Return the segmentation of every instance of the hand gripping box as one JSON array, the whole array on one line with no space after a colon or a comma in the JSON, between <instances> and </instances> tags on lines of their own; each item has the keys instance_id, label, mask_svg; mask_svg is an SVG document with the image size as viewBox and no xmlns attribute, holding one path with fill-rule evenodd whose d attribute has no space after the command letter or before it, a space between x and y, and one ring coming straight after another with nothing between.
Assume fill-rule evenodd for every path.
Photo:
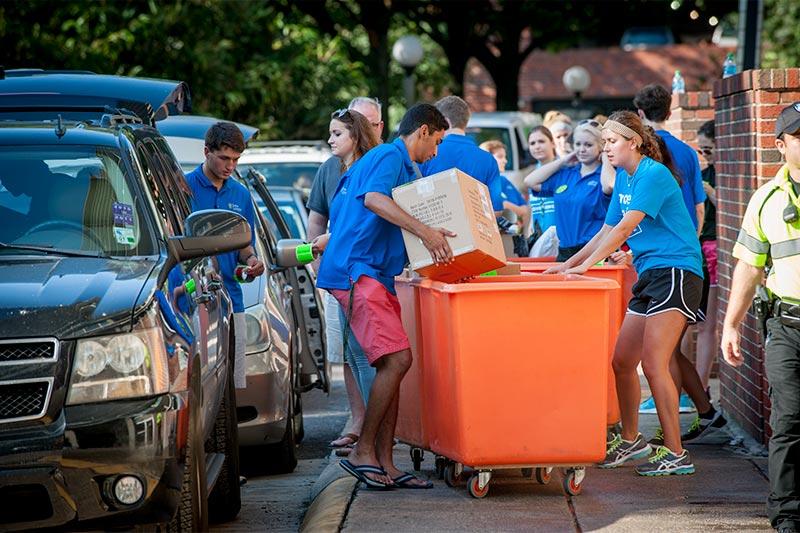
<instances>
[{"instance_id":1,"label":"hand gripping box","mask_svg":"<svg viewBox=\"0 0 800 533\"><path fill-rule=\"evenodd\" d=\"M419 238L403 229L403 236L411 267L421 275L431 279L448 283L506 266L506 258L487 186L470 176L454 168L409 183L392 190L393 199L402 209L428 226L441 227L454 232L457 236L448 240L454 255L454 261L447 265L434 265L432 257Z\"/></svg>"}]
</instances>

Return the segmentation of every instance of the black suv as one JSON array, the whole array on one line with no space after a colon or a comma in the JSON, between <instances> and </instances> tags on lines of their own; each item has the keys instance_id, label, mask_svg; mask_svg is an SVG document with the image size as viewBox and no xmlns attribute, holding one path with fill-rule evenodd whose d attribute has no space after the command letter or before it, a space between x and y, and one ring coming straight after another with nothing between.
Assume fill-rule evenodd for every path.
<instances>
[{"instance_id":1,"label":"black suv","mask_svg":"<svg viewBox=\"0 0 800 533\"><path fill-rule=\"evenodd\" d=\"M165 140L152 126L154 119L188 103L188 89L181 83L90 75L34 73L0 80L0 398L0 529L24 529L81 523L81 527L106 527L127 524L163 524L165 530L205 530L209 521L235 518L240 508L239 469L235 399L232 376L232 308L215 269L214 254L241 248L250 242L250 227L242 217L228 211L210 210L190 214L187 184ZM113 95L125 91L123 100Z\"/></svg>"}]
</instances>

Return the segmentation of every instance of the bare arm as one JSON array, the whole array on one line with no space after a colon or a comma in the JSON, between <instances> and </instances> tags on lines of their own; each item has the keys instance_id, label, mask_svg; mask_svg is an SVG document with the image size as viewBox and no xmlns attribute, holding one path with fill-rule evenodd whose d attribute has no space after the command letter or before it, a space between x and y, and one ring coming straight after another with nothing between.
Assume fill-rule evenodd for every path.
<instances>
[{"instance_id":1,"label":"bare arm","mask_svg":"<svg viewBox=\"0 0 800 533\"><path fill-rule=\"evenodd\" d=\"M565 262L549 268L543 273L551 274L562 273L568 269L580 264L593 253L599 244L611 230L612 226L604 224L591 240L580 250L566 261Z\"/></svg>"},{"instance_id":2,"label":"bare arm","mask_svg":"<svg viewBox=\"0 0 800 533\"><path fill-rule=\"evenodd\" d=\"M705 208L704 201L695 205L697 220L697 225L696 232L699 237L702 232L703 227L704 223L705 213Z\"/></svg>"},{"instance_id":3,"label":"bare arm","mask_svg":"<svg viewBox=\"0 0 800 533\"><path fill-rule=\"evenodd\" d=\"M521 228L525 228L529 224L531 216L531 211L530 207L526 205L520 206L514 204L508 201L504 201L504 208L509 210L515 214L518 217Z\"/></svg>"},{"instance_id":4,"label":"bare arm","mask_svg":"<svg viewBox=\"0 0 800 533\"><path fill-rule=\"evenodd\" d=\"M311 210L309 214L308 220L307 237L309 242L314 240L317 237L327 232L328 217L325 216L315 211Z\"/></svg>"},{"instance_id":5,"label":"bare arm","mask_svg":"<svg viewBox=\"0 0 800 533\"><path fill-rule=\"evenodd\" d=\"M709 201L715 206L717 205L717 201L715 188L707 182L703 182L704 190Z\"/></svg>"},{"instance_id":6,"label":"bare arm","mask_svg":"<svg viewBox=\"0 0 800 533\"><path fill-rule=\"evenodd\" d=\"M525 185L537 192L541 190L541 184L543 183L559 170L565 166L575 163L577 160L574 152L561 159L557 159L539 167L529 174L524 180Z\"/></svg>"},{"instance_id":7,"label":"bare arm","mask_svg":"<svg viewBox=\"0 0 800 533\"><path fill-rule=\"evenodd\" d=\"M616 176L616 170L608 160L606 153L604 151L602 154L601 181L604 194L608 195L612 194L614 188Z\"/></svg>"},{"instance_id":8,"label":"bare arm","mask_svg":"<svg viewBox=\"0 0 800 533\"><path fill-rule=\"evenodd\" d=\"M721 342L721 347L725 361L735 367L740 366L744 361L740 348L739 328L752 302L756 287L762 279L763 273L763 268L753 266L739 260L736 265L733 275L729 301L724 320Z\"/></svg>"},{"instance_id":9,"label":"bare arm","mask_svg":"<svg viewBox=\"0 0 800 533\"><path fill-rule=\"evenodd\" d=\"M451 262L453 258L452 251L445 237L456 237L454 233L442 228L433 228L426 225L402 210L389 196L376 192L368 192L364 198L364 205L380 217L395 225L412 233L421 239L426 248L430 251L432 258L437 264Z\"/></svg>"}]
</instances>

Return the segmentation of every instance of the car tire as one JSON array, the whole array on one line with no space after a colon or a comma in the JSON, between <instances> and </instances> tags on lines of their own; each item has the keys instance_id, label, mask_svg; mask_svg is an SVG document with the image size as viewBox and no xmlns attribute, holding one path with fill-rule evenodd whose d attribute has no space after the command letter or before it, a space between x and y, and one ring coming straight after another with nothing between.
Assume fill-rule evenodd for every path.
<instances>
[{"instance_id":1,"label":"car tire","mask_svg":"<svg viewBox=\"0 0 800 533\"><path fill-rule=\"evenodd\" d=\"M286 427L281 441L277 443L264 446L264 456L268 458L268 469L270 473L279 474L284 474L293 472L297 465L297 449L295 437L296 432L294 423L295 419L294 415L293 402L289 402L289 411L286 418Z\"/></svg>"},{"instance_id":2,"label":"car tire","mask_svg":"<svg viewBox=\"0 0 800 533\"><path fill-rule=\"evenodd\" d=\"M200 397L201 399L200 370L199 360L193 366L189 404L189 424L182 481L180 502L177 510L171 521L166 525L165 531L172 533L192 531L204 531L208 530L207 495L207 487L205 465L205 455L200 424L201 416Z\"/></svg>"},{"instance_id":3,"label":"car tire","mask_svg":"<svg viewBox=\"0 0 800 533\"><path fill-rule=\"evenodd\" d=\"M238 423L236 414L235 387L232 368L231 364L228 376L224 396L206 447L207 451L214 453L221 453L225 455L225 459L221 471L208 500L210 521L217 523L232 520L237 516L241 508L240 471L240 463L238 439Z\"/></svg>"}]
</instances>

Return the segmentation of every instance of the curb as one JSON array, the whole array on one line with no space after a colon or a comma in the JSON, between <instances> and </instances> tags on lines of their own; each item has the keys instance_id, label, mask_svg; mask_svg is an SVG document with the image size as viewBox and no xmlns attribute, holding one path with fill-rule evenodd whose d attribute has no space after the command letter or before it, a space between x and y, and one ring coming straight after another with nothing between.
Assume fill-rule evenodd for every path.
<instances>
[{"instance_id":1,"label":"curb","mask_svg":"<svg viewBox=\"0 0 800 533\"><path fill-rule=\"evenodd\" d=\"M338 460L332 455L332 459L322 472L311 488L310 493L311 502L299 530L301 532L307 532L338 533L345 517L354 492L358 483L356 479L346 473L338 464Z\"/></svg>"}]
</instances>

